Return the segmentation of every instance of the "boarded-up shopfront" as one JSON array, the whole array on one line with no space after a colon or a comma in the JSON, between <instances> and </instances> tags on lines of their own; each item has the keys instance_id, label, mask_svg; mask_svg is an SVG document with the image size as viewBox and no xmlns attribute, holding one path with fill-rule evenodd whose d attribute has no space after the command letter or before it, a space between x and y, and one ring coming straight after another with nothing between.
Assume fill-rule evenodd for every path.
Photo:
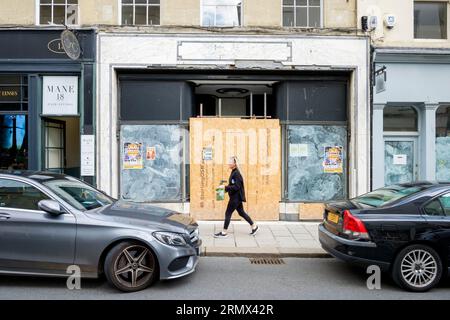
<instances>
[{"instance_id":1,"label":"boarded-up shopfront","mask_svg":"<svg viewBox=\"0 0 450 320\"><path fill-rule=\"evenodd\" d=\"M230 173L227 163L230 156L237 156L239 163L239 168L244 179L247 201L244 207L248 213L260 220L279 220L279 203L281 199L281 144L279 120L272 119L190 118L191 133L190 138L191 151L190 158L190 195L190 212L196 219L222 219L227 205L226 201L218 201L215 194L216 188L223 180L227 180Z\"/></svg>"},{"instance_id":2,"label":"boarded-up shopfront","mask_svg":"<svg viewBox=\"0 0 450 320\"><path fill-rule=\"evenodd\" d=\"M131 201L146 202L209 220L223 219L227 199L217 202L215 192L221 181L229 177L228 156L238 156L245 182L247 201L244 208L257 220L287 220L320 219L323 213L322 203L354 196L369 191L370 164L369 49L367 37L315 37L286 34L269 35L219 34L207 33L163 35L137 32L134 36L102 30L99 35L97 138L98 178L100 188L115 197Z\"/></svg>"}]
</instances>

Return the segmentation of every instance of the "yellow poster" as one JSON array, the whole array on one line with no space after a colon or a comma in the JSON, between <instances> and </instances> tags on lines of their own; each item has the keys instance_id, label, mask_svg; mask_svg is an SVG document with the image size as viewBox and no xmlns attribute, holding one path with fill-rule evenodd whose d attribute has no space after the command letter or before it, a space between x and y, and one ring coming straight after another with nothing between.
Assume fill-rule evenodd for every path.
<instances>
[{"instance_id":1,"label":"yellow poster","mask_svg":"<svg viewBox=\"0 0 450 320\"><path fill-rule=\"evenodd\" d=\"M141 143L135 143L125 142L124 144L123 167L123 169L143 169L143 144Z\"/></svg>"},{"instance_id":2,"label":"yellow poster","mask_svg":"<svg viewBox=\"0 0 450 320\"><path fill-rule=\"evenodd\" d=\"M328 146L326 147L325 148L325 153L323 165L324 169L324 173L343 173L343 147L341 146Z\"/></svg>"}]
</instances>

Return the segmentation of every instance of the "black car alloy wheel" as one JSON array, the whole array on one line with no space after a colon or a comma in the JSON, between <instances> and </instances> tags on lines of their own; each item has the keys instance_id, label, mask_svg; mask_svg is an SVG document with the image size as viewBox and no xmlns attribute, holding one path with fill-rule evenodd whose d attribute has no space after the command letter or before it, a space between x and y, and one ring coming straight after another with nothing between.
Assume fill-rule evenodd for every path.
<instances>
[{"instance_id":1,"label":"black car alloy wheel","mask_svg":"<svg viewBox=\"0 0 450 320\"><path fill-rule=\"evenodd\" d=\"M439 255L430 247L423 245L412 245L402 250L397 257L393 269L393 278L399 285L408 290L420 292L426 291L432 288L440 281L442 274L442 264Z\"/></svg>"},{"instance_id":2,"label":"black car alloy wheel","mask_svg":"<svg viewBox=\"0 0 450 320\"><path fill-rule=\"evenodd\" d=\"M140 244L122 243L112 249L105 262L105 272L109 282L122 291L136 291L144 289L152 283L155 277L156 260L152 252L146 247Z\"/></svg>"}]
</instances>

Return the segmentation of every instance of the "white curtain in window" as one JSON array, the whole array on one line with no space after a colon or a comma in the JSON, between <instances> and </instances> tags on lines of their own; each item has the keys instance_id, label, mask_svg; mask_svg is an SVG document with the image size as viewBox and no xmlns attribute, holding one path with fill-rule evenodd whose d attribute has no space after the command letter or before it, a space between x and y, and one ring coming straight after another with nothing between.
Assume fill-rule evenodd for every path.
<instances>
[{"instance_id":1,"label":"white curtain in window","mask_svg":"<svg viewBox=\"0 0 450 320\"><path fill-rule=\"evenodd\" d=\"M206 26L240 26L241 6L242 0L203 0L203 24Z\"/></svg>"}]
</instances>

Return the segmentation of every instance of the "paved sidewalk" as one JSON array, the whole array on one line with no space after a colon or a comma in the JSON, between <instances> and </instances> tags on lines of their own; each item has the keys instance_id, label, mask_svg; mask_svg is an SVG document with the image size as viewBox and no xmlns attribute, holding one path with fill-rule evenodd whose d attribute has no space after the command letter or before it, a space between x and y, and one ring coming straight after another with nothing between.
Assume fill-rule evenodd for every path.
<instances>
[{"instance_id":1,"label":"paved sidewalk","mask_svg":"<svg viewBox=\"0 0 450 320\"><path fill-rule=\"evenodd\" d=\"M321 248L318 238L318 222L258 222L259 229L258 233L254 236L249 235L250 229L249 225L245 222L241 221L232 221L228 231L229 237L224 239L217 239L213 237L213 234L222 230L223 222L219 221L199 221L200 231L200 235L203 242L202 247L202 255L209 256L270 256L293 257L326 257L330 256Z\"/></svg>"}]
</instances>

